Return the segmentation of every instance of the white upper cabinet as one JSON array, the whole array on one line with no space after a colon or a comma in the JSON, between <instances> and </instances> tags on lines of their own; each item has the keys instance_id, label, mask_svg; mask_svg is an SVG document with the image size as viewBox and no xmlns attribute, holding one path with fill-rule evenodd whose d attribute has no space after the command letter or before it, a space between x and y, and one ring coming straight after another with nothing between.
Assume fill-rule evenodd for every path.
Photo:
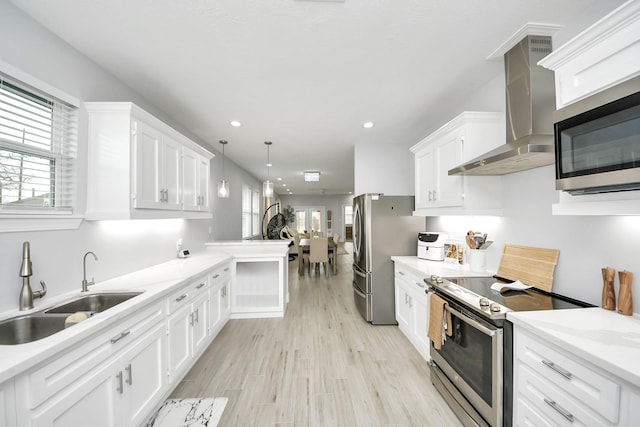
<instances>
[{"instance_id":1,"label":"white upper cabinet","mask_svg":"<svg viewBox=\"0 0 640 427\"><path fill-rule=\"evenodd\" d=\"M502 181L500 176L449 176L448 171L480 154L505 143L505 134L503 118L500 113L464 112L409 149L415 155L415 179L416 215L502 215Z\"/></svg>"},{"instance_id":2,"label":"white upper cabinet","mask_svg":"<svg viewBox=\"0 0 640 427\"><path fill-rule=\"evenodd\" d=\"M640 1L630 0L616 9L563 45L559 47L539 62L540 65L555 72L556 102L557 109L630 79L640 74Z\"/></svg>"},{"instance_id":3,"label":"white upper cabinet","mask_svg":"<svg viewBox=\"0 0 640 427\"><path fill-rule=\"evenodd\" d=\"M209 207L209 176L210 162L208 158L200 155L194 151L184 148L183 151L183 187L184 209L192 211L208 211Z\"/></svg>"},{"instance_id":4,"label":"white upper cabinet","mask_svg":"<svg viewBox=\"0 0 640 427\"><path fill-rule=\"evenodd\" d=\"M89 116L88 169L87 208L86 219L91 220L112 219L159 218L211 218L208 204L209 174L209 163L213 155L197 144L191 141L164 123L133 104L104 102L106 103L85 103Z\"/></svg>"}]
</instances>

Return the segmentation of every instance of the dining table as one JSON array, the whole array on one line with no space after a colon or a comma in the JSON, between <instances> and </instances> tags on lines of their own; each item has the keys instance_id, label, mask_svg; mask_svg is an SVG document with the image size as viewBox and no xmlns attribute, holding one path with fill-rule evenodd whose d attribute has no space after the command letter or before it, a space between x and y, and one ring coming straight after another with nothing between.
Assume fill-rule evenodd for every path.
<instances>
[{"instance_id":1,"label":"dining table","mask_svg":"<svg viewBox=\"0 0 640 427\"><path fill-rule=\"evenodd\" d=\"M298 249L298 262L299 274L303 274L303 270L304 266L303 256L304 252L310 250L310 242L311 238L303 238L299 240ZM337 245L332 238L328 238L328 254L333 266L333 273L337 275Z\"/></svg>"}]
</instances>

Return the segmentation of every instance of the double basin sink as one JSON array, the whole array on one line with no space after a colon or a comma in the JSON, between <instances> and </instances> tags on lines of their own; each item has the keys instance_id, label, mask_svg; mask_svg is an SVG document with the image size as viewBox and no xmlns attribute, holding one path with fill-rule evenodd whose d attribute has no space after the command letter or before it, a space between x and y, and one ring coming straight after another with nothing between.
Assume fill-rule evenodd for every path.
<instances>
[{"instance_id":1,"label":"double basin sink","mask_svg":"<svg viewBox=\"0 0 640 427\"><path fill-rule=\"evenodd\" d=\"M42 339L65 329L67 317L73 313L82 312L91 315L105 311L142 293L142 292L107 292L103 293L94 293L77 297L72 300L41 311L0 321L0 345L11 345L22 344Z\"/></svg>"}]
</instances>

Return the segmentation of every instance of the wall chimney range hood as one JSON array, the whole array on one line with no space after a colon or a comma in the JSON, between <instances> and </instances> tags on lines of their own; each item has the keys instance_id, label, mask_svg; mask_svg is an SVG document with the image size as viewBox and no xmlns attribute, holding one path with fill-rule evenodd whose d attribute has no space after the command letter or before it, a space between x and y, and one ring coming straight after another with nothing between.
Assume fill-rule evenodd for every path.
<instances>
[{"instance_id":1,"label":"wall chimney range hood","mask_svg":"<svg viewBox=\"0 0 640 427\"><path fill-rule=\"evenodd\" d=\"M453 169L448 171L448 175L503 175L555 163L553 124L552 114L555 110L555 89L553 72L537 65L538 61L551 52L551 37L528 35L504 55L506 86L506 144Z\"/></svg>"}]
</instances>

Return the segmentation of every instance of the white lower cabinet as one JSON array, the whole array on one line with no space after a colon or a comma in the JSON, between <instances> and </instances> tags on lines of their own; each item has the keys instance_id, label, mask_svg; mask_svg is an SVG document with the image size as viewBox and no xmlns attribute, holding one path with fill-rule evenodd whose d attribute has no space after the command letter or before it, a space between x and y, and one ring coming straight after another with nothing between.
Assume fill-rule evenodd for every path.
<instances>
[{"instance_id":1,"label":"white lower cabinet","mask_svg":"<svg viewBox=\"0 0 640 427\"><path fill-rule=\"evenodd\" d=\"M134 316L133 322L129 321L116 335L105 335L97 338L115 351L100 363L87 368L79 363L80 374L74 376L74 367L83 357L92 355L73 351L56 360L61 363L47 364L30 374L26 374L17 379L17 391L25 391L19 395L28 397L19 410L17 426L48 427L63 427L90 424L94 427L134 426L142 423L168 388L166 377L166 331L160 315L163 311L160 305L157 309L145 311L144 316ZM36 385L49 380L58 383L55 387L40 389ZM98 346L93 349L99 350L104 346Z\"/></svg>"},{"instance_id":2,"label":"white lower cabinet","mask_svg":"<svg viewBox=\"0 0 640 427\"><path fill-rule=\"evenodd\" d=\"M398 321L399 327L426 361L430 359L429 353L430 345L429 339L427 335L428 321L428 296L426 292L426 285L423 279L400 267L396 263L394 276L395 292L396 320Z\"/></svg>"},{"instance_id":3,"label":"white lower cabinet","mask_svg":"<svg viewBox=\"0 0 640 427\"><path fill-rule=\"evenodd\" d=\"M169 351L169 377L172 384L192 365L193 359L202 352L208 343L209 292L207 278L205 275L191 284L170 296L168 300L170 315L168 319Z\"/></svg>"},{"instance_id":4,"label":"white lower cabinet","mask_svg":"<svg viewBox=\"0 0 640 427\"><path fill-rule=\"evenodd\" d=\"M638 425L638 408L640 391L632 385L597 366L580 358L580 354L575 354L553 344L514 324L514 416L513 421L515 426L605 426L609 427Z\"/></svg>"},{"instance_id":5,"label":"white lower cabinet","mask_svg":"<svg viewBox=\"0 0 640 427\"><path fill-rule=\"evenodd\" d=\"M14 382L12 379L0 384L0 425L11 426L16 424L15 398L14 389Z\"/></svg>"},{"instance_id":6,"label":"white lower cabinet","mask_svg":"<svg viewBox=\"0 0 640 427\"><path fill-rule=\"evenodd\" d=\"M210 312L210 336L215 337L229 319L231 310L230 285L231 281L230 266L225 266L209 274L209 282L211 287Z\"/></svg>"}]
</instances>

